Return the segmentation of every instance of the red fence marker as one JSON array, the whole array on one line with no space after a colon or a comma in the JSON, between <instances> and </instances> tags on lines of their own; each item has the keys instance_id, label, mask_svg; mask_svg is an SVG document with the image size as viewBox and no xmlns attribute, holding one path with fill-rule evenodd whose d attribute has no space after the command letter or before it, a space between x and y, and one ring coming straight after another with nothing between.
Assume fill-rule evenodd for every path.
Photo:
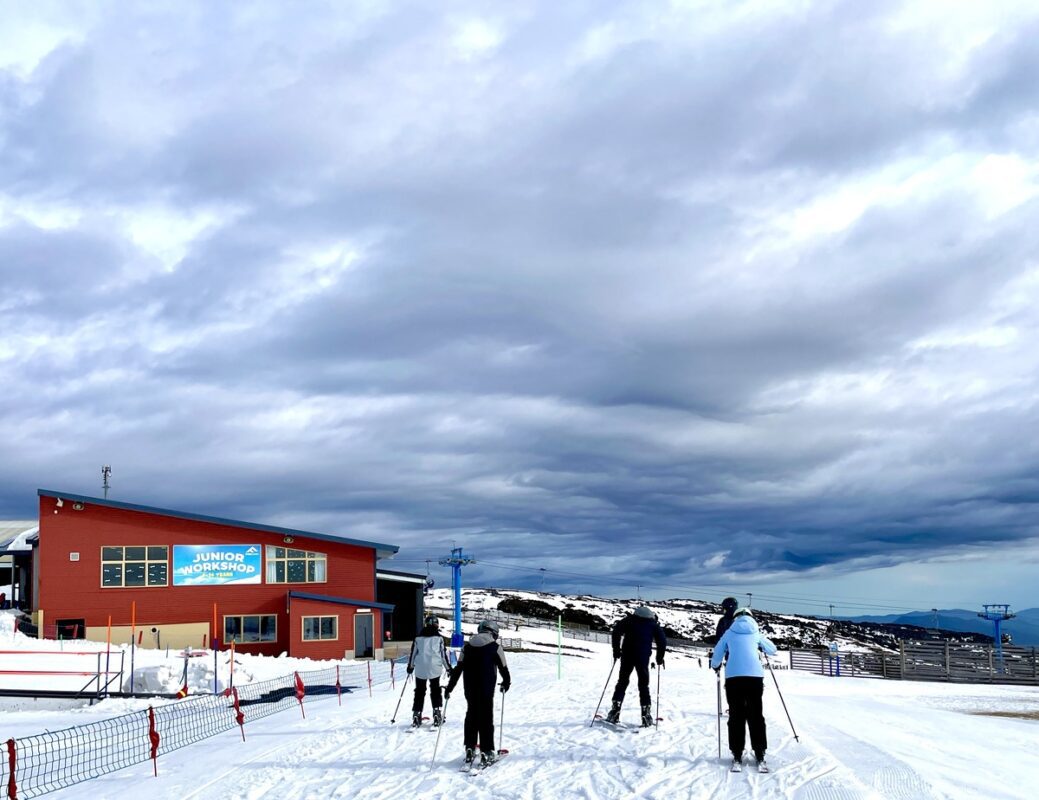
<instances>
[{"instance_id":1,"label":"red fence marker","mask_svg":"<svg viewBox=\"0 0 1039 800\"><path fill-rule=\"evenodd\" d=\"M300 706L303 717L305 720L305 712L303 704L303 700L305 695L305 686L297 670L294 674L295 688L295 694Z\"/></svg>"},{"instance_id":2,"label":"red fence marker","mask_svg":"<svg viewBox=\"0 0 1039 800\"><path fill-rule=\"evenodd\" d=\"M235 717L237 724L239 724L242 736L243 742L245 741L244 725L245 717L244 713L241 710L239 702L239 696L237 688L232 688L233 703L233 707L235 711Z\"/></svg>"},{"instance_id":3,"label":"red fence marker","mask_svg":"<svg viewBox=\"0 0 1039 800\"><path fill-rule=\"evenodd\" d=\"M16 741L12 738L7 741L7 745L9 762L9 776L7 789L7 793L9 800L17 800L16 767Z\"/></svg>"},{"instance_id":4,"label":"red fence marker","mask_svg":"<svg viewBox=\"0 0 1039 800\"><path fill-rule=\"evenodd\" d=\"M340 669L339 665L336 665L336 686L338 702L340 707L342 705L341 696Z\"/></svg>"},{"instance_id":5,"label":"red fence marker","mask_svg":"<svg viewBox=\"0 0 1039 800\"><path fill-rule=\"evenodd\" d=\"M149 706L149 728L150 752L153 763L154 776L157 777L157 753L160 741L160 737L157 731L155 721L154 709Z\"/></svg>"},{"instance_id":6,"label":"red fence marker","mask_svg":"<svg viewBox=\"0 0 1039 800\"><path fill-rule=\"evenodd\" d=\"M390 662L391 684L391 689L395 691L395 663L391 658Z\"/></svg>"}]
</instances>

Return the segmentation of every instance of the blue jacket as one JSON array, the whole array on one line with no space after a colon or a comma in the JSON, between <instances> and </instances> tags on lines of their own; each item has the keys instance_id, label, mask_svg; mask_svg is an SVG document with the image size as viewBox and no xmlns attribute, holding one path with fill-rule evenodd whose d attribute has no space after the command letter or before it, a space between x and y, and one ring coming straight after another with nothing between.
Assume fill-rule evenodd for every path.
<instances>
[{"instance_id":1,"label":"blue jacket","mask_svg":"<svg viewBox=\"0 0 1039 800\"><path fill-rule=\"evenodd\" d=\"M759 649L770 655L774 655L778 652L776 646L760 632L756 622L751 616L741 615L736 618L715 647L710 667L715 670L721 665L727 652L726 678L741 677L763 677L764 673L758 654Z\"/></svg>"}]
</instances>

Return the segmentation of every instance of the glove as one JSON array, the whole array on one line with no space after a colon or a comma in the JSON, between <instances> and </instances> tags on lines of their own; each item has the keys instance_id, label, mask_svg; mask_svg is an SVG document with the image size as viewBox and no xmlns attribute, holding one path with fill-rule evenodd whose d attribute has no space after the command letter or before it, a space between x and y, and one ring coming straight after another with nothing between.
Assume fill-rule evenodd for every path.
<instances>
[{"instance_id":1,"label":"glove","mask_svg":"<svg viewBox=\"0 0 1039 800\"><path fill-rule=\"evenodd\" d=\"M618 650L614 650L613 655L614 660L619 660L621 657L621 652Z\"/></svg>"},{"instance_id":2,"label":"glove","mask_svg":"<svg viewBox=\"0 0 1039 800\"><path fill-rule=\"evenodd\" d=\"M503 682L500 687L500 690L503 694L507 692L510 688L510 683L506 682Z\"/></svg>"},{"instance_id":3,"label":"glove","mask_svg":"<svg viewBox=\"0 0 1039 800\"><path fill-rule=\"evenodd\" d=\"M409 665L406 670L407 674L410 675L414 672L414 667Z\"/></svg>"},{"instance_id":4,"label":"glove","mask_svg":"<svg viewBox=\"0 0 1039 800\"><path fill-rule=\"evenodd\" d=\"M445 699L448 700L450 699L452 690L450 689L446 689L445 692Z\"/></svg>"},{"instance_id":5,"label":"glove","mask_svg":"<svg viewBox=\"0 0 1039 800\"><path fill-rule=\"evenodd\" d=\"M656 660L656 664L661 667L665 666L664 665L664 657L662 654L657 656Z\"/></svg>"},{"instance_id":6,"label":"glove","mask_svg":"<svg viewBox=\"0 0 1039 800\"><path fill-rule=\"evenodd\" d=\"M716 667L712 670L716 672L716 674L720 676L721 668L721 666L717 667Z\"/></svg>"}]
</instances>

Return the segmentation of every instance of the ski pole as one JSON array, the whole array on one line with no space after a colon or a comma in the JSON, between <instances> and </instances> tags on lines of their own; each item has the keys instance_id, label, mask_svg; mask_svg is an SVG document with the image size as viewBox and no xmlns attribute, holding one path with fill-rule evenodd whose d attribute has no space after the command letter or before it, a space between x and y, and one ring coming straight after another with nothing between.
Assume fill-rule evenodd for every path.
<instances>
[{"instance_id":1,"label":"ski pole","mask_svg":"<svg viewBox=\"0 0 1039 800\"><path fill-rule=\"evenodd\" d=\"M432 772L435 764L435 759L439 744L440 737L443 729L446 723L447 718L446 714L450 698L449 695L444 698L443 715L443 721L440 726L439 724L433 754L431 760L429 771Z\"/></svg>"},{"instance_id":2,"label":"ski pole","mask_svg":"<svg viewBox=\"0 0 1039 800\"><path fill-rule=\"evenodd\" d=\"M661 662L657 669L656 703L656 711L655 726L659 729L660 713L660 678L663 667L663 662Z\"/></svg>"},{"instance_id":3,"label":"ski pole","mask_svg":"<svg viewBox=\"0 0 1039 800\"><path fill-rule=\"evenodd\" d=\"M503 742L504 711L505 705L505 694L503 691L502 698L499 729L499 745L498 754L500 755L506 752L501 746Z\"/></svg>"},{"instance_id":4,"label":"ski pole","mask_svg":"<svg viewBox=\"0 0 1039 800\"><path fill-rule=\"evenodd\" d=\"M407 687L408 681L411 677L410 672L407 676L399 699L392 719L391 720L391 724L395 724L397 714L405 692Z\"/></svg>"},{"instance_id":5,"label":"ski pole","mask_svg":"<svg viewBox=\"0 0 1039 800\"><path fill-rule=\"evenodd\" d=\"M794 727L793 723L786 705L773 669L770 661L766 658L766 663L774 682L789 723L794 737L795 741L799 742L799 738Z\"/></svg>"},{"instance_id":6,"label":"ski pole","mask_svg":"<svg viewBox=\"0 0 1039 800\"><path fill-rule=\"evenodd\" d=\"M721 759L721 722L722 714L721 691L721 682L720 669L716 670L717 686L717 716L718 748L718 758Z\"/></svg>"},{"instance_id":7,"label":"ski pole","mask_svg":"<svg viewBox=\"0 0 1039 800\"><path fill-rule=\"evenodd\" d=\"M615 658L611 665L611 669L599 701L594 712L592 721L590 723L590 728L594 723L595 719L598 715L601 704L612 677L613 672L616 666L617 661Z\"/></svg>"}]
</instances>

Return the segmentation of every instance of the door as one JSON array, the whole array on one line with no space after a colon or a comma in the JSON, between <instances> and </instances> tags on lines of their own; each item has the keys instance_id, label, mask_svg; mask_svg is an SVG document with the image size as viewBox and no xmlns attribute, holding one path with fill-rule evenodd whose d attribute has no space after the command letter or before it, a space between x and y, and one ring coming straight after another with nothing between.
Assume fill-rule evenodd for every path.
<instances>
[{"instance_id":1,"label":"door","mask_svg":"<svg viewBox=\"0 0 1039 800\"><path fill-rule=\"evenodd\" d=\"M373 617L372 613L357 613L354 618L354 654L356 658L372 658L374 654L374 645L373 636L374 630Z\"/></svg>"}]
</instances>

